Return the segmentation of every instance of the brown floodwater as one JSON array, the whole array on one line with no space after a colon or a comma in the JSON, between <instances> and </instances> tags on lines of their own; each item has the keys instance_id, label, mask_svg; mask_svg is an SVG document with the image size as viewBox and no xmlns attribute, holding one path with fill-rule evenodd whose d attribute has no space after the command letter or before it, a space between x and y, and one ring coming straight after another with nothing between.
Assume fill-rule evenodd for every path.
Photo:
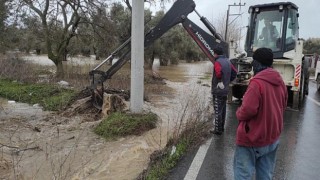
<instances>
[{"instance_id":1,"label":"brown floodwater","mask_svg":"<svg viewBox=\"0 0 320 180\"><path fill-rule=\"evenodd\" d=\"M163 77L171 81L176 82L184 82L192 80L198 80L205 77L206 75L211 73L212 71L212 63L208 61L204 61L191 63L181 63L177 65L164 66L160 66L159 60L157 59L156 59L153 65L153 71L157 72L158 73Z\"/></svg>"},{"instance_id":2,"label":"brown floodwater","mask_svg":"<svg viewBox=\"0 0 320 180\"><path fill-rule=\"evenodd\" d=\"M206 110L209 102L210 92L210 78L204 78L211 72L212 66L210 62L183 63L172 66L160 67L157 60L153 67L154 71L166 79L167 85L175 90L175 93L169 96L161 96L157 98L151 98L151 101L144 104L144 110L155 112L160 118L157 128L151 130L140 136L131 136L112 141L107 141L92 132L92 128L100 122L98 121L91 121L82 116L77 116L69 118L61 116L55 113L43 111L39 106L15 102L5 99L0 99L0 149L2 153L0 155L0 179L37 179L41 180L52 179L71 179L75 180L82 179L108 179L113 180L130 179L134 179L147 167L151 153L155 151L164 148L168 139L172 136L174 132L180 131L181 124L185 123L189 117L195 116L197 112ZM36 59L44 63L45 57Z\"/></svg>"}]
</instances>

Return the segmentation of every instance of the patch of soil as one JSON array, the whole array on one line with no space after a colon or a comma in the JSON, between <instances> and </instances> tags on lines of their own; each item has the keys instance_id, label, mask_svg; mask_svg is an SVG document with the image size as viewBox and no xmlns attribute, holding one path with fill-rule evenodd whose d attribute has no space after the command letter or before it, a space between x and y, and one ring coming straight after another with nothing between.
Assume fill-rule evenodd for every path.
<instances>
[{"instance_id":1,"label":"patch of soil","mask_svg":"<svg viewBox=\"0 0 320 180\"><path fill-rule=\"evenodd\" d=\"M0 175L1 179L5 179L9 177L8 176L12 166L12 162L10 160L6 159L2 156L0 156Z\"/></svg>"}]
</instances>

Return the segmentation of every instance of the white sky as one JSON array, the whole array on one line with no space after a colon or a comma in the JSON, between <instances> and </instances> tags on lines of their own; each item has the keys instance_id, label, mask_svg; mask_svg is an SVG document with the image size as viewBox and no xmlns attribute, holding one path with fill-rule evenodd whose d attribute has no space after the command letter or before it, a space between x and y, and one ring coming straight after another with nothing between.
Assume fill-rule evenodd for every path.
<instances>
[{"instance_id":1,"label":"white sky","mask_svg":"<svg viewBox=\"0 0 320 180\"><path fill-rule=\"evenodd\" d=\"M320 38L320 0L290 0L299 7L299 15L300 13L299 22L300 30L299 32L300 38L308 39L309 38ZM196 4L196 9L201 15L205 17L211 22L215 22L217 18L227 13L228 5L235 4L233 3L239 4L240 0L193 0ZM241 11L240 14L243 13L242 17L241 17L236 20L244 26L248 25L247 24L248 18L248 10L249 6L257 4L269 3L274 2L283 2L286 0L275 1L277 0L266 0L262 1L252 0L241 0L241 3L246 3L246 5L241 7ZM190 19L202 27L202 22L200 22L198 17L193 13L189 15L189 19ZM230 7L230 14L239 14L239 7ZM153 10L159 10L161 5L157 4L155 7L154 5L150 8ZM167 11L171 7L172 3L167 3L165 7ZM150 5L146 3L145 6L147 9ZM235 17L230 17L229 23Z\"/></svg>"}]
</instances>

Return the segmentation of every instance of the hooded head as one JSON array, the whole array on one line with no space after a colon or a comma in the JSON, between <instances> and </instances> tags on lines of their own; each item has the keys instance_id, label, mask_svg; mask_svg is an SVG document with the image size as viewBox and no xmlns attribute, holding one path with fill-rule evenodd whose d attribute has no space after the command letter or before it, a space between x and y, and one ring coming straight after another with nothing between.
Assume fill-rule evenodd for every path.
<instances>
[{"instance_id":1,"label":"hooded head","mask_svg":"<svg viewBox=\"0 0 320 180\"><path fill-rule=\"evenodd\" d=\"M219 46L215 46L217 47L213 48L214 53L218 55L223 55L224 53L223 52L223 48Z\"/></svg>"},{"instance_id":2,"label":"hooded head","mask_svg":"<svg viewBox=\"0 0 320 180\"><path fill-rule=\"evenodd\" d=\"M256 50L253 54L253 59L259 62L263 65L270 67L272 66L273 62L273 53L271 49L267 48L260 48Z\"/></svg>"},{"instance_id":3,"label":"hooded head","mask_svg":"<svg viewBox=\"0 0 320 180\"><path fill-rule=\"evenodd\" d=\"M271 49L267 48L258 48L253 54L253 61L252 63L254 74L256 74L261 71L268 68L269 67L271 67L273 63L273 53Z\"/></svg>"}]
</instances>

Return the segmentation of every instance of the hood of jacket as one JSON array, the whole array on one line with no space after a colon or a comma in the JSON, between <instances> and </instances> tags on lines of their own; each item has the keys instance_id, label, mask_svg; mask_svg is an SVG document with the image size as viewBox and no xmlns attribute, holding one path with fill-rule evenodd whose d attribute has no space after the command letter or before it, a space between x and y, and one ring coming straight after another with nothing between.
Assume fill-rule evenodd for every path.
<instances>
[{"instance_id":1,"label":"hood of jacket","mask_svg":"<svg viewBox=\"0 0 320 180\"><path fill-rule=\"evenodd\" d=\"M283 84L283 80L282 77L281 77L279 72L271 68L267 68L267 69L261 71L254 76L254 79L261 80L262 80L271 84L274 86L279 86Z\"/></svg>"}]
</instances>

